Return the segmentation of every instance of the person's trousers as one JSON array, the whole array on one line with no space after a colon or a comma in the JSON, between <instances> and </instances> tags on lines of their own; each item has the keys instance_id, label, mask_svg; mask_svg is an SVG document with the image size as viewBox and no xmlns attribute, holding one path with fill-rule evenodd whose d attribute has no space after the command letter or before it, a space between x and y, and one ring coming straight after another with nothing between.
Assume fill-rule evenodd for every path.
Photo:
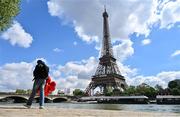
<instances>
[{"instance_id":1,"label":"person's trousers","mask_svg":"<svg viewBox=\"0 0 180 117\"><path fill-rule=\"evenodd\" d=\"M40 89L40 95L39 104L40 106L44 106L44 90L45 80L43 79L35 79L33 86L32 92L27 102L28 103L26 104L31 106L35 96L38 89Z\"/></svg>"}]
</instances>

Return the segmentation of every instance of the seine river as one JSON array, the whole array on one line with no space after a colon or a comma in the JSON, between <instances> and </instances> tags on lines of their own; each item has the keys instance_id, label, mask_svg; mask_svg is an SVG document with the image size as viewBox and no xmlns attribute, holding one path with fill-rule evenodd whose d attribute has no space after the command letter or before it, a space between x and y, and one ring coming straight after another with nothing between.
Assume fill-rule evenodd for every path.
<instances>
[{"instance_id":1,"label":"seine river","mask_svg":"<svg viewBox=\"0 0 180 117\"><path fill-rule=\"evenodd\" d=\"M116 110L133 111L137 111L154 112L167 112L180 113L180 105L164 105L148 104L88 104L82 103L84 104L76 103L45 103L45 106L48 108L69 108L73 109L71 108L78 109L95 109L112 110ZM0 103L0 107L5 106L12 107L10 106L15 107L22 106L23 104L24 103L16 104L6 104ZM32 105L35 107L38 107L38 103Z\"/></svg>"}]
</instances>

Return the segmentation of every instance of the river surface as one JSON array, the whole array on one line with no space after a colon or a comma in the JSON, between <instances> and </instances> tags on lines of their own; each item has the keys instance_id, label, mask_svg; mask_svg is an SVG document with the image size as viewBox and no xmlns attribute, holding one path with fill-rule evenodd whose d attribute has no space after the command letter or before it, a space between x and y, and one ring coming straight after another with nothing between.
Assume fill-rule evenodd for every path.
<instances>
[{"instance_id":1,"label":"river surface","mask_svg":"<svg viewBox=\"0 0 180 117\"><path fill-rule=\"evenodd\" d=\"M78 103L45 103L45 107L50 108L62 108L79 109L96 109L111 110L115 110L132 111L136 111L153 112L165 112L180 113L180 105L165 105L149 104L94 104ZM17 106L22 106L23 104L24 103L14 104L0 103L1 108L3 106L14 107ZM32 105L35 107L38 107L38 103Z\"/></svg>"}]
</instances>

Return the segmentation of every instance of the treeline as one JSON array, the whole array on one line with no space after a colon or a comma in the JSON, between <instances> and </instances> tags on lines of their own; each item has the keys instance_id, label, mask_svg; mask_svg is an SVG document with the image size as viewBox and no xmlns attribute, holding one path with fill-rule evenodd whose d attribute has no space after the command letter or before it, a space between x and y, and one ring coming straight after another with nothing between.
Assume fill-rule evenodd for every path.
<instances>
[{"instance_id":1,"label":"treeline","mask_svg":"<svg viewBox=\"0 0 180 117\"><path fill-rule=\"evenodd\" d=\"M163 86L157 85L154 87L152 87L144 83L140 85L135 87L136 86L130 86L121 94L126 95L144 95L150 98L155 98L157 94L158 95L180 95L180 80L178 79L171 81L168 83L168 87L166 88L161 87Z\"/></svg>"},{"instance_id":2,"label":"treeline","mask_svg":"<svg viewBox=\"0 0 180 117\"><path fill-rule=\"evenodd\" d=\"M180 95L180 79L175 79L177 80L173 80L168 83L168 87L166 88L161 87L163 86L157 85L154 87L149 86L148 84L142 83L141 85L135 86L128 86L128 88L126 90L122 91L118 90L120 89L115 89L111 91L109 91L104 95L109 96L133 96L144 95L150 98L151 99L157 98L156 97L156 95ZM73 95L76 96L88 96L83 90L79 89L76 89L73 91ZM29 90L18 89L14 92L17 94L30 94L32 90L28 89ZM96 93L94 95L98 96L103 95L99 93L101 92L95 92Z\"/></svg>"},{"instance_id":3,"label":"treeline","mask_svg":"<svg viewBox=\"0 0 180 117\"><path fill-rule=\"evenodd\" d=\"M104 95L109 96L133 96L144 95L150 98L151 99L155 99L157 95L180 95L180 79L176 79L176 80L171 81L168 83L168 87L166 88L161 87L163 86L157 85L154 87L150 86L147 84L143 83L137 86L128 86L128 88L126 90L122 91L118 90L120 89L114 89L113 91L109 91ZM79 89L75 89L73 93L76 96L87 96L84 91ZM95 95L97 96L102 95L98 92L95 92L94 96Z\"/></svg>"},{"instance_id":4,"label":"treeline","mask_svg":"<svg viewBox=\"0 0 180 117\"><path fill-rule=\"evenodd\" d=\"M32 90L30 89L25 90L21 89L16 89L15 93L18 94L31 94Z\"/></svg>"}]
</instances>

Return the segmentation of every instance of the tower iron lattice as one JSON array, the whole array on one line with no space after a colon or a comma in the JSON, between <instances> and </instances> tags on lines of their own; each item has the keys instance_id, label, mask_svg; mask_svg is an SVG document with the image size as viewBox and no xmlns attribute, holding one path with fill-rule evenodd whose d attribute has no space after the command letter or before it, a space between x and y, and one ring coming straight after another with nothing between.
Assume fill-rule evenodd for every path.
<instances>
[{"instance_id":1,"label":"tower iron lattice","mask_svg":"<svg viewBox=\"0 0 180 117\"><path fill-rule=\"evenodd\" d=\"M108 94L106 93L110 91L109 90L119 89L121 91L125 89L127 85L125 81L125 80L124 76L122 76L116 62L116 60L113 54L112 46L110 36L109 26L108 19L108 14L105 9L103 13L103 38L102 45L101 56L99 59L99 63L94 76L92 76L90 84L88 86L85 91L87 94L92 95L92 92L93 94L95 88L98 87L100 88L100 93L103 95Z\"/></svg>"}]
</instances>

